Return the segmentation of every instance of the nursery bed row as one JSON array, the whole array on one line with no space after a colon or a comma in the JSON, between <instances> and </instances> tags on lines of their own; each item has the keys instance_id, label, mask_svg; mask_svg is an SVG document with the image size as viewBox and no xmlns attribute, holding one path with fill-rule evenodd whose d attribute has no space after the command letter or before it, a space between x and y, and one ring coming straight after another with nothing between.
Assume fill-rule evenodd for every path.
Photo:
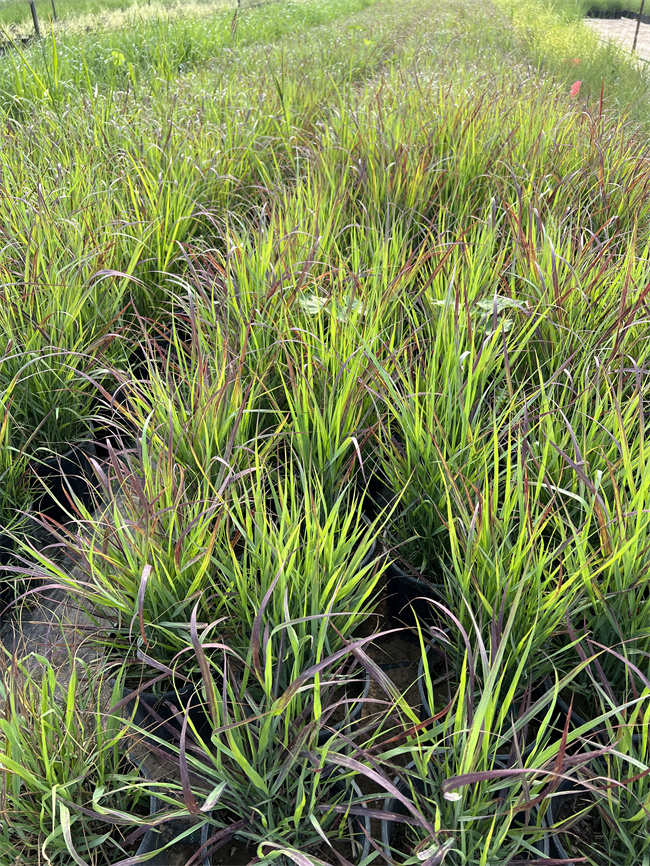
<instances>
[{"instance_id":1,"label":"nursery bed row","mask_svg":"<svg viewBox=\"0 0 650 866\"><path fill-rule=\"evenodd\" d=\"M189 24L169 24L175 36L162 62L152 35L146 58L135 44L98 77L101 50L61 45L61 66L0 68L15 97L2 116L0 333L2 588L12 629L47 610L44 647L4 643L0 732L0 862L131 866L164 846L184 863L411 864L551 863L638 864L650 849L648 712L650 692L648 449L645 445L650 337L647 310L650 175L645 138L607 103L572 102L566 87L532 69L523 44L494 9L466 3L437 8L386 2L355 10L306 4L300 28L294 7L243 20L243 38L221 21L219 56L207 61ZM179 46L197 46L192 76L179 72Z\"/></svg>"}]
</instances>

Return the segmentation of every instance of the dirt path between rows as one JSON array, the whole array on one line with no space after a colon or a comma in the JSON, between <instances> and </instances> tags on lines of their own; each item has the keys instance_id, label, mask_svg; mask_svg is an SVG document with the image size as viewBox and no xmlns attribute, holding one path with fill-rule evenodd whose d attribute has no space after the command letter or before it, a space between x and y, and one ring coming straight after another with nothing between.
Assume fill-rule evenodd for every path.
<instances>
[{"instance_id":1,"label":"dirt path between rows","mask_svg":"<svg viewBox=\"0 0 650 866\"><path fill-rule=\"evenodd\" d=\"M601 39L618 43L624 50L631 51L637 22L629 18L611 19L604 19L586 18L585 23L595 31ZM639 30L636 52L640 59L650 62L650 24L641 23Z\"/></svg>"}]
</instances>

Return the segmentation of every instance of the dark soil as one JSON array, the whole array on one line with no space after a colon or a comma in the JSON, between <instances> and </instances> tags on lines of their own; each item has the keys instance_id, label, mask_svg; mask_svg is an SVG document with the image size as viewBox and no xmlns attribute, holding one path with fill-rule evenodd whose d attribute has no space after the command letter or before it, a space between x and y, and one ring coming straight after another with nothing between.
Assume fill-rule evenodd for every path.
<instances>
[{"instance_id":1,"label":"dark soil","mask_svg":"<svg viewBox=\"0 0 650 866\"><path fill-rule=\"evenodd\" d=\"M213 854L211 860L212 866L246 866L256 855L256 847L252 845L241 842L230 842Z\"/></svg>"},{"instance_id":2,"label":"dark soil","mask_svg":"<svg viewBox=\"0 0 650 866\"><path fill-rule=\"evenodd\" d=\"M404 822L396 823L390 846L393 851L398 852L404 855L411 856L415 851L417 844L421 841L413 827Z\"/></svg>"},{"instance_id":3,"label":"dark soil","mask_svg":"<svg viewBox=\"0 0 650 866\"><path fill-rule=\"evenodd\" d=\"M378 639L365 646L364 650L403 696L418 718L420 713L420 699L417 685L418 665L420 658L420 647L402 630ZM354 637L359 637L376 632L383 632L392 629L387 606L385 579L378 586L379 600L375 615L367 618ZM361 724L368 722L377 714L384 712L390 699L382 687L375 679L371 679L369 696L361 711ZM370 809L383 810L385 791L361 775L356 781L363 793L368 796L367 804ZM380 820L372 818L371 823L371 838L378 842L381 838Z\"/></svg>"},{"instance_id":4,"label":"dark soil","mask_svg":"<svg viewBox=\"0 0 650 866\"><path fill-rule=\"evenodd\" d=\"M200 846L200 832L198 828L193 834L182 841L157 855L151 860L146 862L152 866L185 866L194 855ZM175 821L162 826L157 840L160 846L167 844L171 839L187 828L187 823L180 821ZM212 863L218 862L213 858Z\"/></svg>"},{"instance_id":5,"label":"dark soil","mask_svg":"<svg viewBox=\"0 0 650 866\"><path fill-rule=\"evenodd\" d=\"M566 851L568 855L592 858L588 862L604 862L604 839L600 817L596 808L594 800L590 796L581 794L571 798L564 798L554 818L555 827L562 826L562 830L558 832L558 839Z\"/></svg>"},{"instance_id":6,"label":"dark soil","mask_svg":"<svg viewBox=\"0 0 650 866\"><path fill-rule=\"evenodd\" d=\"M391 600L387 595L386 580L378 586L380 599L376 609L376 619L373 623L368 619L365 626L369 634L373 629L380 632L393 631L388 636L379 638L367 647L366 652L381 669L404 697L415 713L419 715L421 707L418 685L418 667L421 657L419 640L414 640L413 635L406 627L395 631L395 619L390 610ZM362 711L363 718L385 709L387 696L379 684L372 679L370 690L370 699ZM449 701L449 686L447 676L442 676L434 689L434 704L435 710L443 709ZM433 670L431 675L435 678L437 672ZM363 634L360 629L356 636Z\"/></svg>"}]
</instances>

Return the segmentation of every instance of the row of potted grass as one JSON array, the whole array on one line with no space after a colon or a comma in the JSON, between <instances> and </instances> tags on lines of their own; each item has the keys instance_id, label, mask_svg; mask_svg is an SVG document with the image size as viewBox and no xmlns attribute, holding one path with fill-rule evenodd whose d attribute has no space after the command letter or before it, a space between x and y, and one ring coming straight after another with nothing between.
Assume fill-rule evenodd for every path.
<instances>
[{"instance_id":1,"label":"row of potted grass","mask_svg":"<svg viewBox=\"0 0 650 866\"><path fill-rule=\"evenodd\" d=\"M222 645L221 661L205 666L202 726L178 701L173 739L164 723L156 735L101 707L96 677L78 678L79 661L57 699L57 678L49 662L41 657L42 679L27 671L21 683L16 675L21 665L4 677L7 704L0 761L10 783L4 791L2 853L30 857L40 850L54 862L131 864L156 847L156 836L167 822L193 818L182 830L187 837L201 827L203 844L192 862L209 862L211 850L234 845L265 862L349 863L389 857L401 863L440 862L445 855L465 864L516 859L526 862L551 857L616 857L615 862L636 863L648 844L643 806L647 774L635 772L647 762L646 708L643 699L636 699L634 716L618 728L615 745L604 746L588 738L588 731L553 728L558 686L512 715L513 688L504 681L502 666L507 656L507 640L489 642L484 648L486 659L473 662L486 674L487 688L479 698L462 686L424 727L409 716L409 708L388 685L384 710L355 730L337 730L329 723L333 704L326 688L337 684L335 657L303 671L288 688L279 687L259 633L252 640L253 665L229 665L230 649ZM146 732L151 750L176 763L178 778L152 782L130 751ZM592 838L583 838L573 829L585 814L592 816ZM528 724L536 725L534 742L525 747L520 735ZM112 707L120 704L122 674L112 690ZM343 650L363 657L362 640ZM371 819L382 819L381 836L374 834ZM607 722L619 722L618 712L602 713ZM204 663L209 644L197 649ZM464 683L472 673L469 661Z\"/></svg>"},{"instance_id":2,"label":"row of potted grass","mask_svg":"<svg viewBox=\"0 0 650 866\"><path fill-rule=\"evenodd\" d=\"M353 476L343 470L326 491L324 470L337 451L292 445L295 434L317 440L321 428L301 430L294 418L313 418L307 409L301 416L290 404L294 394L304 403L303 390L282 388L283 371L274 364L284 408L269 390L254 396L232 377L225 388L219 376L213 385L197 374L214 361L203 362L193 336L188 346L177 339L160 372L158 351L153 349L146 380L121 384L121 412L139 433L136 449L112 450L109 461L96 465L110 504L97 518L88 514L66 542L82 565L82 577L72 582L65 570L32 550L41 567L35 574L73 588L93 612L114 617L120 653L172 667L178 657L186 676L188 652L196 651L190 613L234 652L245 652L261 611L269 614L270 635L291 616L291 640L283 642L276 658L267 642L267 666L278 664L277 687L291 688L304 670L351 635L355 620L368 614L377 577L376 563L362 561L380 528L388 525L392 546L407 541L406 561L429 577L438 569L434 599L450 608L454 635L445 634L455 685L462 682L466 654L485 659L485 634L496 634L511 610L505 643L528 673L559 668L561 647L547 659L548 641L560 639L565 615L585 614L587 597L602 618L621 597L639 607L644 587L636 576L645 551L638 542L645 523L627 498L639 495L628 481L630 467L637 467L640 439L622 439L621 423L638 405L638 391L629 389L630 410L619 395L612 419L619 449L628 452L617 466L610 460L610 482L620 509L618 528L599 518L597 489L567 497L580 506L571 514L555 471L549 446L539 459L534 438L527 456L510 405L500 426L498 405L487 407L490 424L483 446L477 432L468 458L450 468L438 444L436 461L429 459L426 488L416 474L391 486L390 468L404 459L409 402L435 408L439 387L386 390L383 413L369 426L376 434L349 444ZM578 403L577 422L566 424L571 438L587 444L595 459L613 436L590 439L590 423L600 433L610 416L602 410L596 422ZM359 509L367 473L380 472L379 515L369 527ZM343 318L309 308L309 320L318 315L329 340L346 328L355 334L359 321L352 315ZM474 669L469 680L473 701L493 698L494 673ZM174 408L190 396L198 402L186 423L174 424ZM197 447L206 431L217 444L213 459L197 459ZM417 527L413 506L402 501L412 495L438 536ZM236 443L238 417L267 418ZM497 669L510 689L519 669L511 663ZM620 581L613 591L591 578L611 574ZM624 642L635 636L627 630L632 620L614 621ZM593 392L586 405L607 402L607 388ZM323 378L324 406L331 406L331 376ZM205 406L213 412L222 400L226 408L203 426ZM528 431L542 424L524 402ZM434 352L417 362L424 371L440 361ZM624 528L633 516L633 536L620 538L613 530ZM614 712L624 721L627 695L614 703ZM456 396L460 428L469 414ZM583 734L605 722L592 714ZM619 659L620 672L632 670L631 660ZM313 388L314 369L308 366L306 379ZM192 322L196 334L202 327L199 313ZM560 470L568 475L577 468L569 462ZM473 412L474 423L485 423L479 411ZM401 425L383 441L391 423ZM300 387L300 366L291 373ZM223 431L211 420L224 417ZM422 424L420 442L431 432ZM575 677L561 678L565 690ZM143 394L151 398L142 414ZM502 447L515 438L519 447ZM624 582L626 559L631 578ZM381 373L371 381L387 382ZM197 661L196 675L205 673Z\"/></svg>"},{"instance_id":3,"label":"row of potted grass","mask_svg":"<svg viewBox=\"0 0 650 866\"><path fill-rule=\"evenodd\" d=\"M341 298L342 314L335 300L310 295L300 297L284 326L264 327L266 360L261 359L259 344L251 338L252 349L238 369L228 360L234 347L226 343L212 359L200 342L219 346L218 322L193 319L197 337L184 344L177 333L171 364L161 371L152 358L148 381L138 382L117 370L115 392L125 398L130 426L142 434L144 472L154 472L148 451L159 452L171 443L169 457L182 465L191 494L207 483L202 497L213 495L233 472L228 459L236 447L239 459L258 445L307 472L317 472L327 502L334 502L338 487L353 475L364 484L375 475L401 500L390 526L397 545L415 535L418 550L410 565L425 571L445 561L454 527L445 512L449 510L470 526L477 506L472 493L463 492L453 475L462 467L464 485L480 491L476 525L494 542L494 533L506 532L501 560L511 562L509 522L516 510L526 516L530 505L515 495L531 463L537 476L531 507L539 512L546 545L539 568L553 579L546 562L561 567L553 553L554 544L564 549L575 528L588 542L581 569L615 575L619 590L625 586L625 572L633 569L645 526L642 516L634 518L634 541L622 541L644 495L642 421L643 357L636 371L597 362L578 374L580 359L550 372L539 384L528 378L529 341L537 354L546 308L529 317L524 334L514 326L519 309L493 298L488 338L468 339L472 325L489 315L489 304L478 300L467 331L458 331L451 299L443 301L433 323L419 325L417 339L406 342L400 356L386 364L365 346L378 342L364 309L372 300ZM470 569L455 556L455 578L466 593L470 587ZM589 549L598 533L602 551L615 547L613 568ZM579 385L565 388L558 379L569 374ZM430 354L427 364L417 359L423 345ZM524 564L527 546L520 540L519 560ZM479 503L492 501L494 518ZM300 341L292 336L297 325L303 325ZM466 348L449 346L464 336ZM505 356L500 342L505 338L510 342ZM453 364L456 350L464 359ZM564 580L562 594L572 588ZM495 495L503 487L504 499Z\"/></svg>"},{"instance_id":4,"label":"row of potted grass","mask_svg":"<svg viewBox=\"0 0 650 866\"><path fill-rule=\"evenodd\" d=\"M154 823L194 816L209 850L239 842L266 861L305 862L393 858L402 863L478 863L590 857L593 862L637 863L647 850L647 705L645 420L648 179L642 140L604 110L575 112L552 81L534 81L516 45L482 9L430 23L431 10L405 5L302 35L263 52L230 54L176 83L164 51L157 81L134 80L130 62L96 51L108 90L98 93L80 51L66 49L49 88L36 66L18 64L5 87L14 93L6 139L2 154L5 230L0 371L4 396L5 527L20 511L48 511L37 492L44 481L59 504L55 519L81 518L67 529L42 521L79 566L73 574L38 544L23 540L20 558L5 573L20 593L54 582L71 592L98 624L94 635L116 680L108 704L84 706L87 685L70 687L62 707L47 660L43 683L28 665L10 659L0 753L8 782L1 856L49 857L52 862L133 862L148 820L149 791L166 803ZM391 636L361 637L384 592L395 626L406 620L420 649L422 708L405 701L369 654ZM45 451L92 438L79 487L35 477ZM152 786L128 757L135 739L177 765L175 781ZM496 70L466 31L468 19L507 56L507 69ZM369 702L358 673L353 658L386 695ZM336 728L352 705L361 710L362 721ZM88 742L81 770L71 743ZM69 745L53 756L52 735ZM50 718L73 734L51 733Z\"/></svg>"},{"instance_id":5,"label":"row of potted grass","mask_svg":"<svg viewBox=\"0 0 650 866\"><path fill-rule=\"evenodd\" d=\"M362 66L370 78L351 93L346 88L345 61L353 46L356 61L361 50L345 27L333 26L327 35L332 81L307 99L299 74L285 70L280 93L268 71L252 66L248 84L265 92L261 106L253 112L238 81L231 80L223 100L203 107L203 129L209 124L211 136L192 132L192 96L183 91L158 100L149 127L139 113L138 136L130 137L133 106L127 103L93 104L91 125L85 109L56 118L40 110L26 126L12 125L3 154L3 221L8 241L1 251L6 300L2 310L3 392L12 409L14 455L46 443L59 449L82 432L90 403L70 397L82 384L73 374L103 349L114 363L120 352L112 334L123 329L130 290L147 313L157 309L161 299L159 274L176 272L183 293L185 269L193 275L193 254L216 283L236 281L242 304L257 303L260 315L274 316L276 290L285 278L317 289L302 301L308 311L323 303L331 280L373 283L373 297L387 295L381 306L367 300L364 312L404 317L400 304L390 307L391 286L408 279L420 307L434 316L446 295L443 284L460 268L471 267L467 291L470 304L490 278L505 285L496 311L509 327L541 299L562 309L562 317L528 315L528 324L544 331L549 352L571 352L564 337L581 332L584 306L575 299L596 292L598 318L617 316L617 305L607 302L621 292L622 276L601 287L598 263L625 250L632 270L625 279L640 280L646 222L645 175L637 144L616 124L601 123L596 140L589 120L564 115L564 98L546 86L531 85L518 101L496 99L497 93L516 88L516 69L493 83L494 100L463 87L459 104L439 98L437 80L413 73L425 48L405 33L414 10L399 14L374 22L373 50ZM375 115L377 85L372 76L392 50L395 61L382 94L383 113ZM100 138L106 145L100 162L91 165L82 156ZM229 257L204 249L216 236L235 252ZM494 141L488 173L475 141ZM477 328L488 324L491 309L470 306ZM20 488L25 470L16 459L7 488ZM228 225L214 227L213 209L222 206L230 215ZM179 253L179 243L197 236L197 249ZM219 172L213 164L215 136L222 142ZM47 141L50 154L33 154L33 141ZM587 242L573 223L585 220L592 234ZM303 70L311 42L291 67ZM511 142L516 140L517 169L510 173ZM249 208L256 214L237 225L233 217ZM342 181L337 173L340 153L347 153ZM287 184L275 194L273 178L278 174ZM270 268L269 298L260 292ZM578 218L570 207L573 197L581 199ZM468 241L464 249L452 240L454 232ZM511 137L498 137L507 119ZM58 393L56 418L49 396ZM410 87L400 86L406 66ZM474 232L482 219L489 230ZM92 243L84 230L93 225ZM109 198L97 189L111 188Z\"/></svg>"}]
</instances>

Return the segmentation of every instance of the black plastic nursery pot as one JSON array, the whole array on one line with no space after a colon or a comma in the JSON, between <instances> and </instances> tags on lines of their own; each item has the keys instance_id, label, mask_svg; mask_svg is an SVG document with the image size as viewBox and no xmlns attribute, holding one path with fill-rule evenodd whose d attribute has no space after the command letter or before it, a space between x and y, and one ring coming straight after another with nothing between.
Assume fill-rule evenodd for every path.
<instances>
[{"instance_id":1,"label":"black plastic nursery pot","mask_svg":"<svg viewBox=\"0 0 650 866\"><path fill-rule=\"evenodd\" d=\"M419 641L417 623L425 634L432 627L439 627L443 618L436 606L431 604L430 599L445 604L445 590L443 586L426 581L408 574L392 562L386 569L386 588L387 610L392 628L407 628L401 636L408 640Z\"/></svg>"},{"instance_id":2,"label":"black plastic nursery pot","mask_svg":"<svg viewBox=\"0 0 650 866\"><path fill-rule=\"evenodd\" d=\"M125 687L123 694L124 702L124 714L133 718L134 723L144 732L148 732L153 736L144 735L145 741L156 748L169 753L174 750L166 748L165 743L177 746L180 740L183 717L187 711L188 721L192 723L200 737L208 742L212 731L212 723L199 689L193 683L177 689L167 689L155 692ZM187 734L191 737L191 729L188 724Z\"/></svg>"},{"instance_id":3,"label":"black plastic nursery pot","mask_svg":"<svg viewBox=\"0 0 650 866\"><path fill-rule=\"evenodd\" d=\"M425 683L425 657L430 673L438 671L442 671L445 666L445 660L441 649L435 641L431 641L425 648L425 655L421 657L418 666L417 682L420 701L420 720L424 722L432 718L434 714L434 710L430 705ZM450 629L445 629L446 633Z\"/></svg>"},{"instance_id":4,"label":"black plastic nursery pot","mask_svg":"<svg viewBox=\"0 0 650 866\"><path fill-rule=\"evenodd\" d=\"M363 671L360 677L340 687L344 692L343 698L349 708L342 720L328 724L327 729L319 732L317 745L322 746L332 737L334 732L340 732L350 736L358 727L364 700L368 698L371 684L371 677L367 671Z\"/></svg>"},{"instance_id":5,"label":"black plastic nursery pot","mask_svg":"<svg viewBox=\"0 0 650 866\"><path fill-rule=\"evenodd\" d=\"M169 753L178 745L185 713L204 743L210 741L213 726L208 707L197 684L184 682L176 688L170 688L171 681L165 678L160 685L160 690L143 689L141 685L125 683L121 701L123 715L133 719L134 724L144 732L144 738L147 743ZM364 700L368 698L372 676L364 668L353 671L349 681L333 686L329 703L340 703L340 711L318 735L318 744L323 746L337 731L350 736L359 724ZM192 736L191 728L188 723L187 735ZM110 686L114 685L115 680L109 680ZM217 690L222 685L216 681ZM168 743L172 748L168 748L164 743Z\"/></svg>"},{"instance_id":6,"label":"black plastic nursery pot","mask_svg":"<svg viewBox=\"0 0 650 866\"><path fill-rule=\"evenodd\" d=\"M585 17L590 18L611 20L614 19L618 20L622 18L635 20L639 20L639 13L631 10L619 7L604 8L599 6L595 6L586 10ZM650 23L650 15L646 14L641 14L640 19L641 23L646 24Z\"/></svg>"},{"instance_id":7,"label":"black plastic nursery pot","mask_svg":"<svg viewBox=\"0 0 650 866\"><path fill-rule=\"evenodd\" d=\"M190 341L192 337L190 322L175 316L174 323L171 322L166 326L160 324L152 325L156 332L149 331L146 336L142 334L140 340L136 341L128 354L128 363L132 374L140 379L148 378L151 362L161 372L163 373L170 358L177 360L177 351L174 339L175 333L181 340Z\"/></svg>"},{"instance_id":8,"label":"black plastic nursery pot","mask_svg":"<svg viewBox=\"0 0 650 866\"><path fill-rule=\"evenodd\" d=\"M144 736L145 741L161 751L171 753L164 745L165 741L178 746L180 738L182 714L191 698L199 697L197 689L192 685L181 689L167 691L162 693L126 691L125 709L129 716L133 714L134 723L144 730L149 730L156 738ZM159 829L148 831L137 854L150 853L161 846L161 839L171 832L176 835L187 827L181 822L168 822ZM351 816L354 823L354 840L357 848L361 851L358 862L362 861L370 851L370 818L363 816ZM189 716L202 738L209 742L213 724L202 705L194 709L190 703ZM331 728L348 731L360 714L362 703L355 703L348 717ZM353 780L333 781L332 790L339 794L352 787L357 798L362 798L361 791ZM207 823L201 827L200 842L196 845L202 847L209 841L210 829ZM168 866L163 851L159 857L146 861L154 866ZM367 696L371 679L367 677L360 681L361 696ZM208 853L201 866L210 866L212 857ZM319 736L319 746L332 736L330 731L323 739ZM151 810L156 811L158 807L156 800ZM177 713L181 714L180 720Z\"/></svg>"},{"instance_id":9,"label":"black plastic nursery pot","mask_svg":"<svg viewBox=\"0 0 650 866\"><path fill-rule=\"evenodd\" d=\"M0 41L0 57L18 46L27 46L37 39L35 35L30 36L20 37L13 36L11 40L4 40Z\"/></svg>"},{"instance_id":10,"label":"black plastic nursery pot","mask_svg":"<svg viewBox=\"0 0 650 866\"><path fill-rule=\"evenodd\" d=\"M436 670L436 654L442 663L442 650L434 639L429 642L425 649L425 655L420 660L418 667L418 677L417 681L421 707L420 712L420 718L423 723L429 720L434 716L434 711L430 705L425 683L425 656L430 672ZM531 701L534 701L546 691L545 680L539 687L533 687ZM506 765L509 757L507 753L495 755L497 761ZM534 741L525 746L521 754L525 756L531 752L535 746ZM510 716L515 719L519 712L520 706L515 702L511 709ZM451 630L446 628L446 632Z\"/></svg>"},{"instance_id":11,"label":"black plastic nursery pot","mask_svg":"<svg viewBox=\"0 0 650 866\"><path fill-rule=\"evenodd\" d=\"M355 815L351 817L353 840L358 852L356 859L356 863L361 863L370 854L371 838L371 821L369 816ZM362 793L355 781L351 779L333 781L332 787L335 792L340 793L344 792L348 787L352 789L356 797L361 799Z\"/></svg>"},{"instance_id":12,"label":"black plastic nursery pot","mask_svg":"<svg viewBox=\"0 0 650 866\"><path fill-rule=\"evenodd\" d=\"M136 855L150 854L160 848L168 842L176 838L188 828L188 823L180 820L166 822L159 827L148 830ZM202 848L207 842L209 835L209 825L205 822L201 827L188 836L184 837L183 844L195 850ZM169 850L163 850L145 862L150 866L169 866ZM200 866L211 866L212 860L210 853L206 855L201 862Z\"/></svg>"},{"instance_id":13,"label":"black plastic nursery pot","mask_svg":"<svg viewBox=\"0 0 650 866\"><path fill-rule=\"evenodd\" d=\"M95 486L95 475L90 459L96 456L95 446L93 442L81 442L62 454L43 459L32 459L31 470L35 480L35 497L32 510L42 513L56 522L63 523L69 519L70 512L74 510L74 498L87 508L91 508Z\"/></svg>"},{"instance_id":14,"label":"black plastic nursery pot","mask_svg":"<svg viewBox=\"0 0 650 866\"><path fill-rule=\"evenodd\" d=\"M371 820L369 816L359 815L351 815L351 839L353 850L352 858L350 862L360 864L368 857L371 847ZM360 800L363 795L357 784L351 779L335 780L331 786L331 790L336 793L344 793L346 789L351 788L355 797ZM247 838L246 842L242 841L242 849L257 851L258 843ZM295 866L295 862L287 857L280 857L273 862L281 866ZM292 841L290 837L286 839L287 847L291 847ZM310 849L311 854L318 856L318 852ZM243 863L243 860L237 859L237 863ZM273 849L269 849L268 854Z\"/></svg>"},{"instance_id":15,"label":"black plastic nursery pot","mask_svg":"<svg viewBox=\"0 0 650 866\"><path fill-rule=\"evenodd\" d=\"M370 519L375 519L389 506L393 495L392 491L385 482L385 480L375 473L371 476L366 484L361 488L362 496L362 510L365 516Z\"/></svg>"},{"instance_id":16,"label":"black plastic nursery pot","mask_svg":"<svg viewBox=\"0 0 650 866\"><path fill-rule=\"evenodd\" d=\"M571 725L576 728L587 724L587 720L560 694L558 694L556 700L557 705L565 715L569 717ZM553 687L553 682L549 679L545 679L542 685L543 691L550 691ZM600 730L594 730L591 734L600 740L604 732L604 728Z\"/></svg>"},{"instance_id":17,"label":"black plastic nursery pot","mask_svg":"<svg viewBox=\"0 0 650 866\"><path fill-rule=\"evenodd\" d=\"M96 456L101 461L110 459L109 441L114 451L119 452L126 448L133 448L139 433L137 427L118 409L117 405L111 405L108 400L94 398L93 405L93 416L91 420ZM115 385L107 385L105 390L109 391Z\"/></svg>"},{"instance_id":18,"label":"black plastic nursery pot","mask_svg":"<svg viewBox=\"0 0 650 866\"><path fill-rule=\"evenodd\" d=\"M32 544L38 544L42 536L36 529L36 524L30 518L22 522L14 523L11 527L13 535L8 532L0 532L0 625L5 621L12 618L14 601L24 592L25 587L12 569L22 565L20 543L16 539L30 540Z\"/></svg>"},{"instance_id":19,"label":"black plastic nursery pot","mask_svg":"<svg viewBox=\"0 0 650 866\"><path fill-rule=\"evenodd\" d=\"M571 816L564 817L565 809L569 806L574 815L589 805L593 806L593 800L586 787L573 780L565 779L560 782L553 796L549 797L546 818L550 828L558 822L570 822ZM572 840L579 840L582 833L588 832L589 822L585 818L572 823L564 833L553 828L550 834L551 838L551 856L564 861L567 866L578 865L587 862L592 862L589 858L589 850L580 851L580 841L576 841L572 846ZM581 823L585 825L581 832L579 828ZM585 840L585 846L589 845Z\"/></svg>"},{"instance_id":20,"label":"black plastic nursery pot","mask_svg":"<svg viewBox=\"0 0 650 866\"><path fill-rule=\"evenodd\" d=\"M370 548L362 560L360 565L360 569L364 568L372 562L377 556L378 541L377 538L374 538L371 544ZM367 517L363 516L364 523L368 526L370 526L370 522Z\"/></svg>"},{"instance_id":21,"label":"black plastic nursery pot","mask_svg":"<svg viewBox=\"0 0 650 866\"><path fill-rule=\"evenodd\" d=\"M157 846L155 843L157 833L151 828L146 831L136 852L136 856L148 854L155 850ZM156 795L150 792L149 799L149 814L151 818L159 809L160 804ZM127 760L137 766L142 776L151 782L151 776L143 762L139 762L128 758Z\"/></svg>"},{"instance_id":22,"label":"black plastic nursery pot","mask_svg":"<svg viewBox=\"0 0 650 866\"><path fill-rule=\"evenodd\" d=\"M555 702L566 718L568 715L572 728L578 728L589 725L591 719L587 718L586 707L581 705L579 710L575 708L575 701L570 703L559 693ZM586 732L585 735L593 738L604 745L610 744L610 739L605 724L601 723L600 727L594 727ZM551 679L545 679L541 686L544 691L549 691L553 686ZM600 708L596 707L593 712L595 717L600 716L604 711ZM632 735L632 742L638 742L640 737L639 733ZM621 705L626 703L629 698L621 696L620 701Z\"/></svg>"},{"instance_id":23,"label":"black plastic nursery pot","mask_svg":"<svg viewBox=\"0 0 650 866\"><path fill-rule=\"evenodd\" d=\"M381 840L386 862L392 863L391 850L400 822L394 820L382 819L381 824ZM532 862L540 858L548 858L551 848L549 835L546 831L544 835L534 846L539 853L528 857ZM384 802L384 811L406 817L409 813L405 805L395 798L386 798ZM402 794L408 797L410 793L408 786L396 777L394 784ZM425 780L415 780L415 786L420 793L424 794L426 790ZM406 767L406 771L414 769L416 764L412 763ZM517 856L517 863L523 859L524 851L521 858ZM545 818L542 823L545 827L547 823ZM410 856L411 852L402 852Z\"/></svg>"},{"instance_id":24,"label":"black plastic nursery pot","mask_svg":"<svg viewBox=\"0 0 650 866\"><path fill-rule=\"evenodd\" d=\"M585 17L590 18L605 19L609 20L616 19L620 19L622 16L622 9L618 7L605 8L597 6L587 9L585 13Z\"/></svg>"},{"instance_id":25,"label":"black plastic nursery pot","mask_svg":"<svg viewBox=\"0 0 650 866\"><path fill-rule=\"evenodd\" d=\"M6 533L0 533L0 625L7 615L4 612L6 608L12 604L16 597L14 581L10 573L5 573L5 567L11 564L16 548L14 539Z\"/></svg>"},{"instance_id":26,"label":"black plastic nursery pot","mask_svg":"<svg viewBox=\"0 0 650 866\"><path fill-rule=\"evenodd\" d=\"M621 12L621 17L624 18L631 19L636 21L640 18L641 23L646 24L650 24L650 14L643 14L639 17L639 13L631 10L623 9Z\"/></svg>"}]
</instances>

